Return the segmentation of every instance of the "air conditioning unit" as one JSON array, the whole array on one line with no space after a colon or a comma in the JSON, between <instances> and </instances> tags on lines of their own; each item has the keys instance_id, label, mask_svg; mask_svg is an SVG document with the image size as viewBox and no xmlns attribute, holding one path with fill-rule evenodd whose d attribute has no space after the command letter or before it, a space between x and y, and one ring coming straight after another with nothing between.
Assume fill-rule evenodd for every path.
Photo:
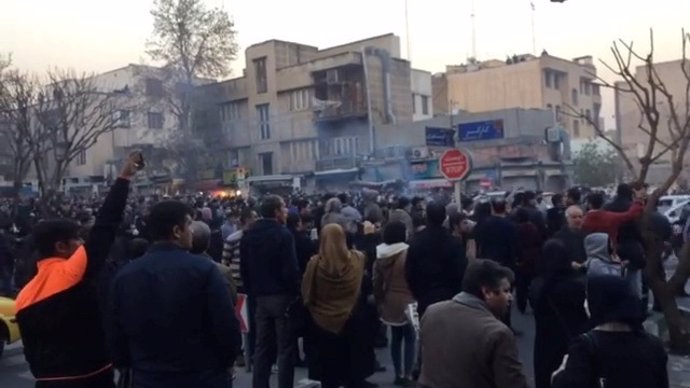
<instances>
[{"instance_id":1,"label":"air conditioning unit","mask_svg":"<svg viewBox=\"0 0 690 388\"><path fill-rule=\"evenodd\" d=\"M339 77L339 73L337 69L331 69L326 71L326 80L328 84L333 84L338 83L340 82Z\"/></svg>"},{"instance_id":2,"label":"air conditioning unit","mask_svg":"<svg viewBox=\"0 0 690 388\"><path fill-rule=\"evenodd\" d=\"M427 147L416 147L412 149L412 156L414 159L418 159L427 158L429 155L429 151Z\"/></svg>"}]
</instances>

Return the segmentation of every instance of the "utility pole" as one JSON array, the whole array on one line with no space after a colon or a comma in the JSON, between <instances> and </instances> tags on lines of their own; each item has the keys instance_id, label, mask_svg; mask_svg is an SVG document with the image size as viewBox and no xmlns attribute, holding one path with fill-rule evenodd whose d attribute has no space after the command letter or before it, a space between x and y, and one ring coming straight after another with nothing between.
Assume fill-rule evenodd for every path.
<instances>
[{"instance_id":1,"label":"utility pole","mask_svg":"<svg viewBox=\"0 0 690 388\"><path fill-rule=\"evenodd\" d=\"M405 0L405 17L406 39L406 44L408 61L412 62L411 49L410 29L409 20L409 13L408 0Z\"/></svg>"},{"instance_id":2,"label":"utility pole","mask_svg":"<svg viewBox=\"0 0 690 388\"><path fill-rule=\"evenodd\" d=\"M536 11L535 6L533 1L530 1L531 11L531 20L532 42L532 53L537 56L536 47Z\"/></svg>"},{"instance_id":3,"label":"utility pole","mask_svg":"<svg viewBox=\"0 0 690 388\"><path fill-rule=\"evenodd\" d=\"M475 5L474 0L472 0L471 5L471 15L472 37L472 58L477 59L477 49L476 24Z\"/></svg>"}]
</instances>

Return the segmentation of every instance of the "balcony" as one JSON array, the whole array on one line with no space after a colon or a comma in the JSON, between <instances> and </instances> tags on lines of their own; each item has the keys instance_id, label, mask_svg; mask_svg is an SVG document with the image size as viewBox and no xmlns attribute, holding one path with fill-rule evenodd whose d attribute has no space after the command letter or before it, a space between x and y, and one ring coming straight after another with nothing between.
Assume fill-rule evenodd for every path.
<instances>
[{"instance_id":1,"label":"balcony","mask_svg":"<svg viewBox=\"0 0 690 388\"><path fill-rule=\"evenodd\" d=\"M331 101L315 100L313 109L314 113L314 121L318 123L331 122L343 120L362 118L366 118L368 114L366 104L348 101Z\"/></svg>"}]
</instances>

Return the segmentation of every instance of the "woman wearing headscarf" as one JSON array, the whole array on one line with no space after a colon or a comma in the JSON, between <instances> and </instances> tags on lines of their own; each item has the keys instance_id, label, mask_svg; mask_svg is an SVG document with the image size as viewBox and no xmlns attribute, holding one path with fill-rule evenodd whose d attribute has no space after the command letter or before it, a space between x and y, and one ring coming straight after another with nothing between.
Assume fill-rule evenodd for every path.
<instances>
[{"instance_id":1,"label":"woman wearing headscarf","mask_svg":"<svg viewBox=\"0 0 690 388\"><path fill-rule=\"evenodd\" d=\"M363 308L368 292L362 288L371 282L365 281L365 257L361 252L348 249L345 232L339 224L327 224L321 229L319 253L311 258L307 265L302 284L302 294L305 305L311 316L313 325L308 332L312 337L314 355L308 357L310 378L320 380L322 388L336 388L344 385L349 388L360 388L369 386L365 379L374 373L374 351L368 338L369 320Z\"/></svg>"},{"instance_id":2,"label":"woman wearing headscarf","mask_svg":"<svg viewBox=\"0 0 690 388\"><path fill-rule=\"evenodd\" d=\"M642 326L646 313L628 282L622 278L604 275L589 277L587 285L587 301L590 314L592 330L576 338L571 342L568 355L564 359L560 368L553 374L552 388L669 388L667 365L668 358L663 345L660 339L647 333Z\"/></svg>"},{"instance_id":3,"label":"woman wearing headscarf","mask_svg":"<svg viewBox=\"0 0 690 388\"><path fill-rule=\"evenodd\" d=\"M530 302L533 308L535 321L534 364L535 388L551 388L551 375L558 367L561 361L568 350L568 344L573 337L585 332L588 319L584 307L586 295L585 275L573 269L565 247L561 241L556 239L551 239L544 244L541 276L535 279L531 288Z\"/></svg>"}]
</instances>

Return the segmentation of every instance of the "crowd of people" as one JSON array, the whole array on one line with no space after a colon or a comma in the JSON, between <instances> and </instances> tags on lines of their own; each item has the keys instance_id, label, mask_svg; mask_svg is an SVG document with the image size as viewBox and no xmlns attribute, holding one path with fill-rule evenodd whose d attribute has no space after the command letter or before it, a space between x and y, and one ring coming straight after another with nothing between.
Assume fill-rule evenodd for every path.
<instances>
[{"instance_id":1,"label":"crowd of people","mask_svg":"<svg viewBox=\"0 0 690 388\"><path fill-rule=\"evenodd\" d=\"M286 197L270 195L248 200L184 196L175 198L129 197L129 181L139 169L135 155L130 158L103 201L67 201L50 209L63 218L38 219L32 210L12 213L0 246L5 292L21 289L16 297L17 319L22 333L26 358L39 387L113 387L116 369L123 387L230 387L238 366L252 370L252 387L266 388L276 368L279 388L294 387L295 367L307 367L310 378L327 388L376 386L367 380L375 373L388 373L377 359L375 348L388 346L393 364L391 380L396 386L518 388L528 386L514 337L522 334L511 325L513 299L518 314L533 314L536 327L533 372L536 388L627 387L668 388L667 359L662 343L641 328L647 314L646 288L640 274L645 264L645 242L638 222L647 197L645 186L620 185L614 199L607 203L602 193L589 193L585 199L578 188L553 196L550 209L540 206L537 192L516 192L509 197L453 203L446 197L391 197L373 193ZM652 214L647 225L664 242L672 239L671 224L660 214ZM235 308L240 298L248 305L245 331Z\"/></svg>"}]
</instances>

